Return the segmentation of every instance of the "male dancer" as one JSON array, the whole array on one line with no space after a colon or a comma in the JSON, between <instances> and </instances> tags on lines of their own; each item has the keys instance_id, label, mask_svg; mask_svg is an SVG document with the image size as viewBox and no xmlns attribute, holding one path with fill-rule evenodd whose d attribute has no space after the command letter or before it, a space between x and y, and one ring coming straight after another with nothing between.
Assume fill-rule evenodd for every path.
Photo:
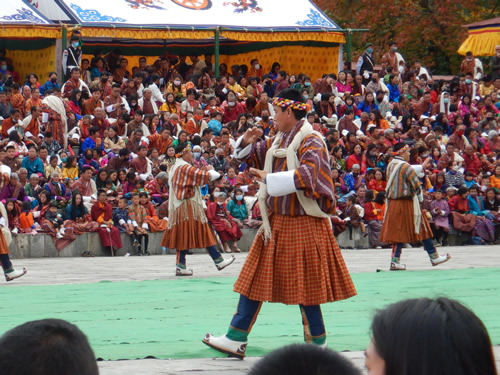
<instances>
[{"instance_id":1,"label":"male dancer","mask_svg":"<svg viewBox=\"0 0 500 375\"><path fill-rule=\"evenodd\" d=\"M346 299L357 294L332 231L329 217L335 210L334 187L331 176L328 151L321 134L314 131L309 123L303 120L308 110L308 104L297 89L284 89L273 102L278 135L265 141L261 141L262 131L257 128L250 129L236 143L236 157L255 167L250 170L260 182L259 199L263 221L263 225L253 244L234 288L240 297L237 309L226 335L219 337L207 334L203 340L205 344L232 357L244 359L248 336L264 301L300 306L304 329L304 338L307 343L326 346L326 334L320 307L323 303Z\"/></svg>"},{"instance_id":2,"label":"male dancer","mask_svg":"<svg viewBox=\"0 0 500 375\"><path fill-rule=\"evenodd\" d=\"M408 162L410 155L410 147L402 143L394 145L394 158L389 164L387 168L388 181L386 189L387 195L386 211L379 241L393 244L393 249L390 270L406 270L406 265L399 263L403 244L422 241L425 249L429 255L431 264L436 266L449 260L451 256L447 254L443 256L439 255L433 244L433 234L425 214L423 214L419 203L423 201L422 188L415 169L420 169L420 166L411 166Z\"/></svg>"},{"instance_id":3,"label":"male dancer","mask_svg":"<svg viewBox=\"0 0 500 375\"><path fill-rule=\"evenodd\" d=\"M219 271L230 265L235 260L234 256L226 259L217 251L215 237L205 215L200 187L220 177L219 173L213 170L213 166L208 166L203 169L198 169L192 166L193 155L190 145L186 143L180 143L176 148L176 162L169 173L169 183L170 189L169 204L168 228L164 233L161 246L177 250L176 276L192 276L194 271L186 268L186 251L195 248L206 248Z\"/></svg>"}]
</instances>

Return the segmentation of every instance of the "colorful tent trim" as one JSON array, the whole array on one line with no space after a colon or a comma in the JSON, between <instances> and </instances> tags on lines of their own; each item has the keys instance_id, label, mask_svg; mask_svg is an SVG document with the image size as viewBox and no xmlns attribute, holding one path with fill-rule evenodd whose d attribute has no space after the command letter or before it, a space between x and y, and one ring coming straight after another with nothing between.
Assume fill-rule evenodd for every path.
<instances>
[{"instance_id":1,"label":"colorful tent trim","mask_svg":"<svg viewBox=\"0 0 500 375\"><path fill-rule=\"evenodd\" d=\"M499 17L463 26L468 28L468 38L463 42L458 51L459 54L464 55L470 50L475 56L493 56L495 53L495 47L500 44L500 17Z\"/></svg>"}]
</instances>

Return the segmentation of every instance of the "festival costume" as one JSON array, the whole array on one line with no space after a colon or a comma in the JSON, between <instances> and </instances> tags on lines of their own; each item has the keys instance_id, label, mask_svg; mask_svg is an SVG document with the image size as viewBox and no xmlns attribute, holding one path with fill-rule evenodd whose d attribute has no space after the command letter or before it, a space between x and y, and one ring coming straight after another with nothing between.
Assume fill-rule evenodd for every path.
<instances>
[{"instance_id":1,"label":"festival costume","mask_svg":"<svg viewBox=\"0 0 500 375\"><path fill-rule=\"evenodd\" d=\"M310 124L302 120L290 131L241 149L239 140L236 146L236 157L259 169L267 171L266 183L262 183L258 194L263 224L251 247L247 258L233 290L240 294L238 309L225 336L215 337L208 333L202 342L213 348L243 360L248 336L263 302L278 302L290 305L299 305L303 319L305 342L326 345L326 334L321 312L320 304L349 298L357 294L333 234L329 216L335 211L334 188L330 172L328 151L320 133L314 132ZM275 99L274 105L293 106L287 103L278 103Z\"/></svg>"},{"instance_id":2,"label":"festival costume","mask_svg":"<svg viewBox=\"0 0 500 375\"><path fill-rule=\"evenodd\" d=\"M93 204L91 211L92 220L97 222L100 226L98 231L101 242L104 247L110 247L112 246L115 251L122 248L122 244L119 230L117 227L108 225L103 223L103 221L112 221L112 206L108 203L101 203L99 201Z\"/></svg>"},{"instance_id":3,"label":"festival costume","mask_svg":"<svg viewBox=\"0 0 500 375\"><path fill-rule=\"evenodd\" d=\"M216 248L216 239L204 212L203 204L200 187L220 177L220 173L213 171L206 171L197 169L182 159L182 154L177 154L177 160L169 174L169 182L170 190L169 201L168 229L164 234L161 244L164 247L177 250L176 276L192 276L192 271L186 269L185 255L187 250L195 248L206 248L215 263L216 267L220 270L226 267L234 261L234 257L227 259L223 258ZM191 148L187 146L185 150Z\"/></svg>"},{"instance_id":4,"label":"festival costume","mask_svg":"<svg viewBox=\"0 0 500 375\"><path fill-rule=\"evenodd\" d=\"M405 265L400 264L400 258L403 244L422 241L433 266L437 265L446 261L451 257L447 253L446 256L440 256L436 250L433 243L433 234L427 219L426 214L421 211L420 204L423 200L423 196L420 181L413 166L403 160L400 156L396 156L387 167L387 174L389 177L386 190L387 194L387 201L384 221L379 241L393 244L393 249L391 265L391 270L402 270L407 269ZM407 146L395 154L399 155L406 150Z\"/></svg>"}]
</instances>

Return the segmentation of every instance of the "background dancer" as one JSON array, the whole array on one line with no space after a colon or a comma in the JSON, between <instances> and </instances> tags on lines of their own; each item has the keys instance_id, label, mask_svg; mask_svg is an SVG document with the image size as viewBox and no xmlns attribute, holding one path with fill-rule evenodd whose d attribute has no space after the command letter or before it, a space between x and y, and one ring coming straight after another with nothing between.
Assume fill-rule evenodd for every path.
<instances>
[{"instance_id":1,"label":"background dancer","mask_svg":"<svg viewBox=\"0 0 500 375\"><path fill-rule=\"evenodd\" d=\"M176 276L191 276L194 272L186 267L186 252L191 249L198 248L206 248L219 271L230 265L235 260L234 255L226 259L217 251L215 237L205 215L200 187L220 177L219 173L215 171L210 165L200 170L190 165L194 156L188 143L180 143L176 148L176 162L169 173L169 185L170 189L169 202L168 230L164 234L161 246L177 250Z\"/></svg>"},{"instance_id":2,"label":"background dancer","mask_svg":"<svg viewBox=\"0 0 500 375\"><path fill-rule=\"evenodd\" d=\"M290 305L299 305L304 327L304 339L308 343L326 346L326 334L320 304L349 298L357 294L333 234L329 217L335 210L334 188L331 176L328 151L321 134L313 130L311 125L303 120L309 107L297 89L287 89L280 92L273 103L276 114L274 119L279 131L278 135L265 141L259 140L263 132L257 128L249 129L236 143L236 156L257 168L251 171L261 183L259 194L259 202L263 219L263 225L252 245L234 289L240 296L236 312L226 335L219 337L207 334L203 340L205 344L232 357L244 359L248 336L264 301L284 303Z\"/></svg>"},{"instance_id":3,"label":"background dancer","mask_svg":"<svg viewBox=\"0 0 500 375\"><path fill-rule=\"evenodd\" d=\"M432 266L436 266L447 261L452 257L448 254L440 256L434 246L433 241L433 234L425 214L420 208L420 204L423 200L422 187L415 168L420 169L420 166L411 166L408 162L410 155L410 147L401 142L394 146L394 158L389 164L387 168L388 181L386 190L387 196L386 212L380 238L381 242L393 243L393 249L390 270L406 270L406 265L399 263L403 244L422 241L425 249L429 255Z\"/></svg>"}]
</instances>

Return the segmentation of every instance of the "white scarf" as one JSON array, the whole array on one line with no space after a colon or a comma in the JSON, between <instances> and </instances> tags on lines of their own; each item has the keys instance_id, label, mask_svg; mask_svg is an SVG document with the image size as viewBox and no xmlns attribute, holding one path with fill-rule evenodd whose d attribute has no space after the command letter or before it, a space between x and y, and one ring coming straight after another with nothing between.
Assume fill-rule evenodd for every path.
<instances>
[{"instance_id":1,"label":"white scarf","mask_svg":"<svg viewBox=\"0 0 500 375\"><path fill-rule=\"evenodd\" d=\"M186 165L192 166L181 158L177 158L175 163L169 173L169 186L170 190L168 207L169 211L168 229L170 229L179 222L179 219L188 220L189 218L187 210L183 212L181 218L177 212L177 211L182 205L188 201L191 201L191 206L193 211L194 219L199 221L204 224L207 220L203 207L203 201L200 188L196 186L194 196L190 198L182 200L177 199L176 193L173 190L173 178L177 169Z\"/></svg>"},{"instance_id":2,"label":"white scarf","mask_svg":"<svg viewBox=\"0 0 500 375\"><path fill-rule=\"evenodd\" d=\"M401 172L402 167L408 162L394 158L391 163L397 164L396 165L391 174L387 183L386 190L387 194L391 189L393 184L396 178ZM417 195L413 193L413 210L415 229L415 233L418 234L420 233L420 227L422 218L421 214L420 205ZM386 204L384 216L384 222L386 213L387 215L388 204Z\"/></svg>"},{"instance_id":3,"label":"white scarf","mask_svg":"<svg viewBox=\"0 0 500 375\"><path fill-rule=\"evenodd\" d=\"M46 97L42 101L42 103L47 105L61 116L61 120L63 124L63 131L64 147L67 148L67 134L68 130L67 123L67 117L65 107L63 101L55 95L51 95Z\"/></svg>"},{"instance_id":4,"label":"white scarf","mask_svg":"<svg viewBox=\"0 0 500 375\"><path fill-rule=\"evenodd\" d=\"M284 134L282 131L278 133L272 145L266 154L264 167L264 171L272 174L273 158L286 158L288 172L297 169L300 165L297 155L297 151L305 138L312 134L318 135L324 144L323 136L318 132L313 130L312 126L305 120L302 126L287 149L279 148L282 139ZM261 210L263 224L258 233L263 233L265 241L272 238L272 233L267 211L267 198L269 196L266 183L260 182L260 188L257 196ZM302 190L296 190L298 200L307 215L322 218L329 218L329 215L322 211L317 201L306 197ZM323 145L326 149L326 144Z\"/></svg>"}]
</instances>

